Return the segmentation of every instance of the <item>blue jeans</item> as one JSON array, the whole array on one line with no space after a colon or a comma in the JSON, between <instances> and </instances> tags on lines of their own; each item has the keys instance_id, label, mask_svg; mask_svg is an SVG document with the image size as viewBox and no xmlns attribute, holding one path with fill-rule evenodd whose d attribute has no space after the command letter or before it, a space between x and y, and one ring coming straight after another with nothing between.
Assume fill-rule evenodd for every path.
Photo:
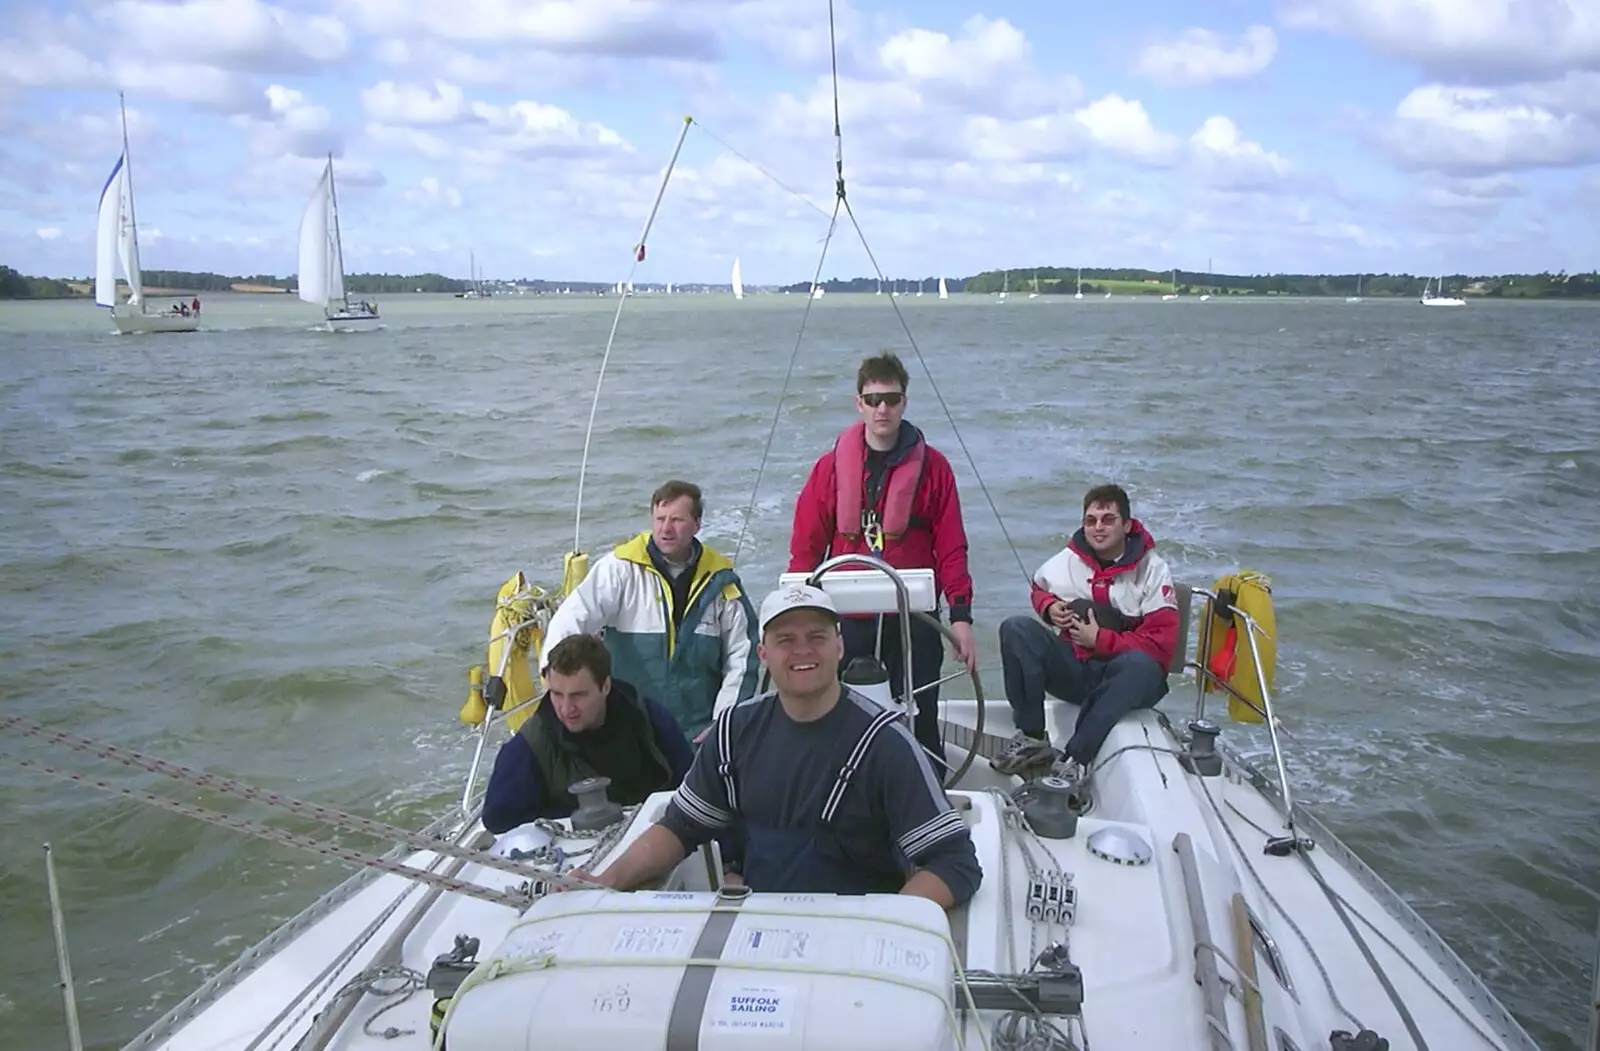
<instances>
[{"instance_id":1,"label":"blue jeans","mask_svg":"<svg viewBox=\"0 0 1600 1051\"><path fill-rule=\"evenodd\" d=\"M1166 672L1152 656L1139 651L1125 652L1109 659L1081 659L1074 654L1072 646L1034 616L1017 615L1003 621L998 632L1006 697L1011 707L1015 726L1025 732L1042 735L1045 725L1044 699L1047 694L1079 707L1074 732L1063 750L1069 756L1085 764L1092 762L1115 724L1130 711L1155 706L1168 691Z\"/></svg>"}]
</instances>

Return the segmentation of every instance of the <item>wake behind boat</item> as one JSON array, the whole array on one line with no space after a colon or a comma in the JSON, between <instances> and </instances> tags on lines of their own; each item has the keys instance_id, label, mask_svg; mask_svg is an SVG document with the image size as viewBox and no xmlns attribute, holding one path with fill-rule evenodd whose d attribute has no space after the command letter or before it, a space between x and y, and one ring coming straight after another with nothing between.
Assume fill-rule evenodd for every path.
<instances>
[{"instance_id":1,"label":"wake behind boat","mask_svg":"<svg viewBox=\"0 0 1600 1051\"><path fill-rule=\"evenodd\" d=\"M330 153L323 172L303 213L300 226L298 252L298 293L300 300L322 307L326 323L334 331L359 331L380 327L377 305L363 300L352 304L344 280L344 271L333 161Z\"/></svg>"},{"instance_id":2,"label":"wake behind boat","mask_svg":"<svg viewBox=\"0 0 1600 1051\"><path fill-rule=\"evenodd\" d=\"M116 331L121 334L193 332L199 328L199 301L176 303L166 310L151 311L144 295L133 193L131 155L128 142L125 100L119 92L123 150L102 191L97 216L95 296L97 305L108 308ZM117 282L119 270L129 289L128 299L119 302Z\"/></svg>"}]
</instances>

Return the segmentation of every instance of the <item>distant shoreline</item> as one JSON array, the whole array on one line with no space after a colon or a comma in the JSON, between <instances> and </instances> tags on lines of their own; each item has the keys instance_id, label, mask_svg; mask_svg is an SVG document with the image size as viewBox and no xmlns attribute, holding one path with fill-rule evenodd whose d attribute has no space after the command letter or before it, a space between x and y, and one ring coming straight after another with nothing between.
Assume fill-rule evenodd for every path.
<instances>
[{"instance_id":1,"label":"distant shoreline","mask_svg":"<svg viewBox=\"0 0 1600 1051\"><path fill-rule=\"evenodd\" d=\"M1420 299L1427 289L1475 300L1520 299L1557 300L1600 299L1600 272L1569 274L1563 271L1483 276L1447 274L1442 278L1390 273L1338 274L1232 274L1178 270L1154 271L1135 268L1041 267L990 270L964 277L858 277L825 279L819 286L829 294L889 293L930 295L937 286L946 285L950 295L983 296L1007 291L1013 296L1072 296L1081 289L1083 297L1208 296L1216 298L1315 298ZM522 278L473 283L435 273L413 274L345 274L344 287L351 294L365 297L425 293L461 294L478 288L487 298L503 295L611 295L619 291L613 283ZM190 297L227 292L246 295L294 295L297 279L264 274L241 276L174 270L144 270L145 294L151 297ZM63 299L92 297L93 278L61 279L30 277L0 264L0 299ZM728 293L731 286L721 282L674 282L655 280L635 283L638 293ZM809 294L812 282L746 284L748 291Z\"/></svg>"},{"instance_id":2,"label":"distant shoreline","mask_svg":"<svg viewBox=\"0 0 1600 1051\"><path fill-rule=\"evenodd\" d=\"M217 290L174 287L147 287L143 290L146 297L202 296L208 294L216 294ZM236 282L226 291L244 294L273 294L277 295L292 294L292 290L266 285L243 282ZM92 285L88 282L69 281L64 283L73 291L70 295L39 296L31 298L63 299L86 298L93 294ZM128 285L118 282L118 293L125 293Z\"/></svg>"}]
</instances>

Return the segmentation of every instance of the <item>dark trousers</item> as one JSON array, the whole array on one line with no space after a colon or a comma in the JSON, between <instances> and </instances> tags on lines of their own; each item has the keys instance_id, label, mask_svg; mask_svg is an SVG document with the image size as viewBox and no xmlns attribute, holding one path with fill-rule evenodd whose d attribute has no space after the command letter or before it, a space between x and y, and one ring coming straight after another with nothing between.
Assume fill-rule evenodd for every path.
<instances>
[{"instance_id":1,"label":"dark trousers","mask_svg":"<svg viewBox=\"0 0 1600 1051\"><path fill-rule=\"evenodd\" d=\"M1134 709L1153 707L1168 691L1165 671L1153 657L1139 651L1125 652L1107 660L1077 658L1071 645L1036 617L1019 615L1003 620L998 633L1005 689L1017 729L1042 735L1045 725L1044 699L1046 694L1079 707L1074 732L1063 750L1085 765L1093 761L1114 725Z\"/></svg>"},{"instance_id":2,"label":"dark trousers","mask_svg":"<svg viewBox=\"0 0 1600 1051\"><path fill-rule=\"evenodd\" d=\"M898 698L904 698L904 672L899 614L882 615L882 647L879 651L879 616L845 617L841 621L845 647L844 665L857 656L876 654L887 670L892 693ZM942 668L944 649L943 637L931 626L913 617L911 624L912 671L914 686L937 682ZM917 706L914 727L914 736L932 755L936 773L943 775L943 747L938 725L939 687L933 686L916 693Z\"/></svg>"}]
</instances>

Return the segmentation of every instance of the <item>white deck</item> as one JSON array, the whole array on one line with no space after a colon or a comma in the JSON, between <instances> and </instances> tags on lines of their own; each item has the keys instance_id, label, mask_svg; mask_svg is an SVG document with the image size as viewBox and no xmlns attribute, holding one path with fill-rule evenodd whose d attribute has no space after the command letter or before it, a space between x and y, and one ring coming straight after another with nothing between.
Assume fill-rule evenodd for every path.
<instances>
[{"instance_id":1,"label":"white deck","mask_svg":"<svg viewBox=\"0 0 1600 1051\"><path fill-rule=\"evenodd\" d=\"M984 871L984 883L969 905L951 914L951 934L966 970L1019 973L1051 942L1065 941L1084 981L1083 1025L1094 1051L1173 1048L1326 1049L1332 1030L1358 1030L1330 993L1398 1051L1416 1046L1380 980L1300 856L1267 857L1261 846L1284 826L1272 799L1242 777L1199 778L1186 772L1166 749L1181 747L1153 712L1141 712L1118 725L1103 749L1094 779L1095 801L1070 839L1039 841L1072 879L1078 906L1073 925L1030 923L1022 912L1029 881L1016 832L1005 829L1003 798L989 789L1017 787L1015 779L997 777L980 758L952 797L965 811ZM430 889L382 874L341 903L331 903L258 968L203 1002L203 1012L178 1029L157 1027L128 1047L204 1051L243 1049L386 907L399 903L385 924L289 1018L280 1047L294 1046L333 993L363 969ZM1323 875L1432 1049L1531 1048L1535 1045L1439 940L1355 859L1311 821L1300 828L1317 840L1308 858ZM446 892L403 940L403 964L424 974L460 933L481 939L480 961L489 957L518 916L514 909ZM422 988L371 1023L372 1031L411 1031L391 1039L362 1033L375 1011L400 998L362 995L334 1037L322 1047L414 1051L427 1047L432 993ZM1261 990L1265 1045L1251 1041L1235 965L1197 948L1191 895L1203 902L1205 939L1241 965L1252 954ZM1091 855L1085 845L1095 831L1115 824L1137 835L1150 847L1150 863L1129 867ZM1206 961L1215 965L1226 1038L1207 1033L1205 992L1195 976ZM667 889L710 890L704 858L695 854L668 880ZM982 1048L1001 1012L961 1013L965 1047ZM1238 894L1261 933L1247 948L1236 938L1232 902ZM517 883L515 876L467 864L460 876L495 890ZM642 831L669 798L664 793L647 800L615 852ZM1003 702L988 705L985 736L1009 736L1009 714ZM1188 835L1198 885L1188 887L1176 843ZM976 705L954 701L944 707L952 724L972 724ZM548 838L526 828L501 838L528 848ZM581 1046L536 1030L530 1048ZM1051 730L1064 739L1074 711L1059 704L1051 714L1069 721ZM410 864L442 868L435 856L421 853ZM1268 943L1274 946L1283 980L1269 964ZM1315 944L1314 958L1295 927Z\"/></svg>"}]
</instances>

